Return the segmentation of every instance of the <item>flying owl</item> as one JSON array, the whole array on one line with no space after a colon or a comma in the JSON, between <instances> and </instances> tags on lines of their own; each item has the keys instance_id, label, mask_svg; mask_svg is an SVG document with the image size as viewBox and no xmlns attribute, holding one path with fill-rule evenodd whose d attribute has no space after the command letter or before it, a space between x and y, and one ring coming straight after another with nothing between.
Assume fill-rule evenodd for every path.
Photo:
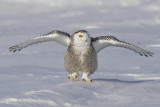
<instances>
[{"instance_id":1,"label":"flying owl","mask_svg":"<svg viewBox=\"0 0 160 107\"><path fill-rule=\"evenodd\" d=\"M78 79L79 76L78 71L82 71L83 73L81 80L81 81L86 82L92 82L92 79L88 77L92 74L97 70L98 64L97 57L97 53L101 51L104 48L110 46L122 47L123 48L129 49L143 56L143 55L147 57L153 55L153 53L145 50L141 48L126 42L121 41L116 38L112 36L101 36L93 38L94 37L90 37L90 34L85 30L80 30L76 32L71 35L65 32L56 30L47 34L30 39L24 42L18 44L9 48L10 51L13 52L19 51L24 48L37 43L45 42L50 41L54 41L59 43L67 47L67 48L64 59L64 65L67 72L69 72L68 79L70 80L74 80Z\"/></svg>"}]
</instances>

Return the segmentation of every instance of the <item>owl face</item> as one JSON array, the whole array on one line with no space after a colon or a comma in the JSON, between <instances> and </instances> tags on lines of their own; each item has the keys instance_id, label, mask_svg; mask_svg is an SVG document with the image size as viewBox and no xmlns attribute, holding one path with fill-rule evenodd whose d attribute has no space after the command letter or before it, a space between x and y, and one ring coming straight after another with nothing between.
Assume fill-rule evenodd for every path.
<instances>
[{"instance_id":1,"label":"owl face","mask_svg":"<svg viewBox=\"0 0 160 107\"><path fill-rule=\"evenodd\" d=\"M81 46L83 46L90 45L91 41L91 39L88 32L86 31L80 30L82 31L78 31L73 34L73 38L74 42L73 40L74 44L74 45Z\"/></svg>"}]
</instances>

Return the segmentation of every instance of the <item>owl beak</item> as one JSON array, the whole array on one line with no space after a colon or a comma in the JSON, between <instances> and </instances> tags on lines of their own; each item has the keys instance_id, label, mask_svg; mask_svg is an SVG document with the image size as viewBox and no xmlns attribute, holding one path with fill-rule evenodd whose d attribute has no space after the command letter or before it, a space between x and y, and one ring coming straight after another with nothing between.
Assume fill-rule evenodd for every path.
<instances>
[{"instance_id":1,"label":"owl beak","mask_svg":"<svg viewBox=\"0 0 160 107\"><path fill-rule=\"evenodd\" d=\"M82 36L84 35L79 35L80 38L84 37Z\"/></svg>"}]
</instances>

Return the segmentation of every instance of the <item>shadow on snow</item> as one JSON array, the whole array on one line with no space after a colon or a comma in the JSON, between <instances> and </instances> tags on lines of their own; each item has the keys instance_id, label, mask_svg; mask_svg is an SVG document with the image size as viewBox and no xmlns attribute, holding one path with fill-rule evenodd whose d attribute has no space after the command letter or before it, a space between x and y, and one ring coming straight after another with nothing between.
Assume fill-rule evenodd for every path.
<instances>
[{"instance_id":1,"label":"shadow on snow","mask_svg":"<svg viewBox=\"0 0 160 107\"><path fill-rule=\"evenodd\" d=\"M101 81L110 82L114 82L127 83L140 83L153 81L155 80L145 80L135 81L137 80L129 81L125 80L113 79L109 79L97 78L98 79L94 79L94 81Z\"/></svg>"}]
</instances>

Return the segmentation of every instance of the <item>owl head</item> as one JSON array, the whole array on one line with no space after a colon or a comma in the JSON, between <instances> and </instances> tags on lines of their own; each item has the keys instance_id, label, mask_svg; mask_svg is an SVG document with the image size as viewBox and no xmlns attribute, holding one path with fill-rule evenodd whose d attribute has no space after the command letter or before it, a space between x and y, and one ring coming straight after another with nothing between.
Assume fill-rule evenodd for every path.
<instances>
[{"instance_id":1,"label":"owl head","mask_svg":"<svg viewBox=\"0 0 160 107\"><path fill-rule=\"evenodd\" d=\"M72 35L73 40L73 44L76 46L83 46L90 45L91 44L91 40L90 36L88 32L84 30L80 30L76 32Z\"/></svg>"}]
</instances>

